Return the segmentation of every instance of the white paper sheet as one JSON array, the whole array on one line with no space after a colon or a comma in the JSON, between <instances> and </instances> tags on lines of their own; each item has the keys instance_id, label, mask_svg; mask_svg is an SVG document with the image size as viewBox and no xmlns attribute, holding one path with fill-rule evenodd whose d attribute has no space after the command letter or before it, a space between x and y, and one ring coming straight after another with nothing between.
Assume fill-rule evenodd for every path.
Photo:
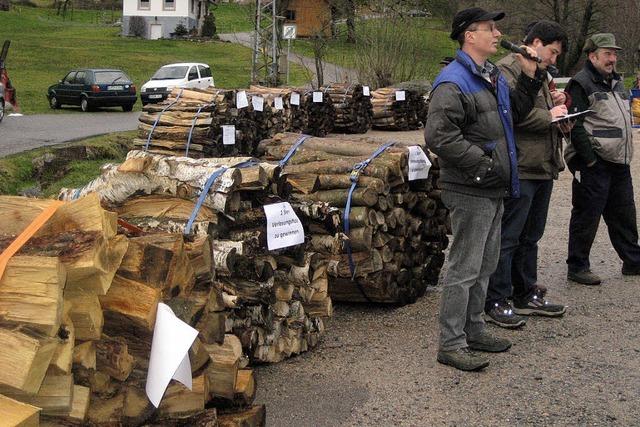
<instances>
[{"instance_id":1,"label":"white paper sheet","mask_svg":"<svg viewBox=\"0 0 640 427\"><path fill-rule=\"evenodd\" d=\"M236 107L239 109L248 107L248 100L247 96L246 91L238 91L236 95Z\"/></svg>"},{"instance_id":2,"label":"white paper sheet","mask_svg":"<svg viewBox=\"0 0 640 427\"><path fill-rule=\"evenodd\" d=\"M281 97L276 97L274 100L274 108L277 110L282 110L284 109L283 102L283 98Z\"/></svg>"},{"instance_id":3,"label":"white paper sheet","mask_svg":"<svg viewBox=\"0 0 640 427\"><path fill-rule=\"evenodd\" d=\"M223 137L223 145L234 145L235 143L235 125L222 125Z\"/></svg>"},{"instance_id":4,"label":"white paper sheet","mask_svg":"<svg viewBox=\"0 0 640 427\"><path fill-rule=\"evenodd\" d=\"M406 99L406 94L404 90L400 90L402 91L396 91L395 94L396 101L405 101Z\"/></svg>"},{"instance_id":5,"label":"white paper sheet","mask_svg":"<svg viewBox=\"0 0 640 427\"><path fill-rule=\"evenodd\" d=\"M313 102L316 103L322 103L323 101L323 92L315 91L313 93Z\"/></svg>"},{"instance_id":6,"label":"white paper sheet","mask_svg":"<svg viewBox=\"0 0 640 427\"><path fill-rule=\"evenodd\" d=\"M302 224L297 216L288 202L283 202L264 206L267 222L267 239L268 249L271 250L292 246L299 244L304 243L304 230Z\"/></svg>"},{"instance_id":7,"label":"white paper sheet","mask_svg":"<svg viewBox=\"0 0 640 427\"><path fill-rule=\"evenodd\" d=\"M296 92L292 92L291 95L291 99L290 101L292 105L300 105L300 94Z\"/></svg>"},{"instance_id":8,"label":"white paper sheet","mask_svg":"<svg viewBox=\"0 0 640 427\"><path fill-rule=\"evenodd\" d=\"M260 96L252 96L252 101L253 109L256 111L260 111L260 112L264 110L264 98Z\"/></svg>"},{"instance_id":9,"label":"white paper sheet","mask_svg":"<svg viewBox=\"0 0 640 427\"><path fill-rule=\"evenodd\" d=\"M408 147L409 151L409 170L408 177L410 181L421 179L427 179L429 171L432 165L428 158L420 146L412 146Z\"/></svg>"},{"instance_id":10,"label":"white paper sheet","mask_svg":"<svg viewBox=\"0 0 640 427\"><path fill-rule=\"evenodd\" d=\"M157 408L171 380L175 379L191 390L192 382L191 367L188 352L198 334L198 331L179 319L167 305L160 303L158 305L147 378L146 385L146 394L153 405Z\"/></svg>"},{"instance_id":11,"label":"white paper sheet","mask_svg":"<svg viewBox=\"0 0 640 427\"><path fill-rule=\"evenodd\" d=\"M370 96L370 87L368 86L363 86L363 95L366 96Z\"/></svg>"}]
</instances>

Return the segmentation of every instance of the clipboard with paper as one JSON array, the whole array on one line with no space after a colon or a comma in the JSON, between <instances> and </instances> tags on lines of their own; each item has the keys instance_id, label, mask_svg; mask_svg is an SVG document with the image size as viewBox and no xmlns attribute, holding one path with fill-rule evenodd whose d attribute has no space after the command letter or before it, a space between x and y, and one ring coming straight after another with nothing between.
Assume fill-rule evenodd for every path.
<instances>
[{"instance_id":1,"label":"clipboard with paper","mask_svg":"<svg viewBox=\"0 0 640 427\"><path fill-rule=\"evenodd\" d=\"M559 123L571 120L574 120L582 116L590 115L595 113L595 111L591 110L588 110L590 109L578 112L564 115L559 117L554 118L551 122L552 123Z\"/></svg>"}]
</instances>

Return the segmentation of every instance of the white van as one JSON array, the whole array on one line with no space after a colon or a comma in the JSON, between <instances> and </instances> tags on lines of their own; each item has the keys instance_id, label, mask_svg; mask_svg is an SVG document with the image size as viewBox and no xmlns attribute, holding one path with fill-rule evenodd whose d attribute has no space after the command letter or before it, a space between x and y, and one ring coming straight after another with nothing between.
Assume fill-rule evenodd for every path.
<instances>
[{"instance_id":1,"label":"white van","mask_svg":"<svg viewBox=\"0 0 640 427\"><path fill-rule=\"evenodd\" d=\"M142 105L164 101L175 87L184 88L204 88L215 85L210 68L207 64L201 63L176 63L166 65L160 68L152 77L149 81L142 85L140 93Z\"/></svg>"}]
</instances>

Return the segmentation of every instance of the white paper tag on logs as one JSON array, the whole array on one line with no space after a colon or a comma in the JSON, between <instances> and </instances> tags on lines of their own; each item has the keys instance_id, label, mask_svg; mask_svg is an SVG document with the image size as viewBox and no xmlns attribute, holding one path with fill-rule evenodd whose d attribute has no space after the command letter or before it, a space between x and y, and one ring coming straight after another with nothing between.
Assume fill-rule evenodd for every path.
<instances>
[{"instance_id":1,"label":"white paper tag on logs","mask_svg":"<svg viewBox=\"0 0 640 427\"><path fill-rule=\"evenodd\" d=\"M274 250L299 244L304 243L304 230L301 222L288 202L265 205L264 209L267 221L267 244L269 250Z\"/></svg>"},{"instance_id":2,"label":"white paper tag on logs","mask_svg":"<svg viewBox=\"0 0 640 427\"><path fill-rule=\"evenodd\" d=\"M239 110L240 109L248 107L248 100L247 96L246 91L238 91L236 95L236 106Z\"/></svg>"},{"instance_id":3,"label":"white paper tag on logs","mask_svg":"<svg viewBox=\"0 0 640 427\"><path fill-rule=\"evenodd\" d=\"M313 102L316 103L322 103L323 101L323 92L315 91L313 93Z\"/></svg>"},{"instance_id":4,"label":"white paper tag on logs","mask_svg":"<svg viewBox=\"0 0 640 427\"><path fill-rule=\"evenodd\" d=\"M223 145L234 145L236 141L235 142L236 137L235 132L235 125L222 125L223 137Z\"/></svg>"},{"instance_id":5,"label":"white paper tag on logs","mask_svg":"<svg viewBox=\"0 0 640 427\"><path fill-rule=\"evenodd\" d=\"M169 383L173 379L185 385L188 389L192 390L192 372L188 352L199 332L178 318L167 304L158 303L156 319L154 330L146 384L146 393L153 406L158 407Z\"/></svg>"},{"instance_id":6,"label":"white paper tag on logs","mask_svg":"<svg viewBox=\"0 0 640 427\"><path fill-rule=\"evenodd\" d=\"M255 111L263 112L264 108L264 98L260 96L253 96L252 99L252 104Z\"/></svg>"},{"instance_id":7,"label":"white paper tag on logs","mask_svg":"<svg viewBox=\"0 0 640 427\"><path fill-rule=\"evenodd\" d=\"M292 105L300 105L300 94L296 92L292 92L290 101Z\"/></svg>"},{"instance_id":8,"label":"white paper tag on logs","mask_svg":"<svg viewBox=\"0 0 640 427\"><path fill-rule=\"evenodd\" d=\"M409 152L409 170L408 175L409 181L417 180L422 179L427 179L432 164L420 146L408 146Z\"/></svg>"},{"instance_id":9,"label":"white paper tag on logs","mask_svg":"<svg viewBox=\"0 0 640 427\"><path fill-rule=\"evenodd\" d=\"M366 96L370 96L370 87L368 86L363 86L363 95Z\"/></svg>"},{"instance_id":10,"label":"white paper tag on logs","mask_svg":"<svg viewBox=\"0 0 640 427\"><path fill-rule=\"evenodd\" d=\"M284 108L283 102L283 98L281 97L276 97L274 100L274 108L277 110L283 110Z\"/></svg>"},{"instance_id":11,"label":"white paper tag on logs","mask_svg":"<svg viewBox=\"0 0 640 427\"><path fill-rule=\"evenodd\" d=\"M406 99L406 92L403 90L399 91L396 91L395 94L396 101L405 101Z\"/></svg>"}]
</instances>

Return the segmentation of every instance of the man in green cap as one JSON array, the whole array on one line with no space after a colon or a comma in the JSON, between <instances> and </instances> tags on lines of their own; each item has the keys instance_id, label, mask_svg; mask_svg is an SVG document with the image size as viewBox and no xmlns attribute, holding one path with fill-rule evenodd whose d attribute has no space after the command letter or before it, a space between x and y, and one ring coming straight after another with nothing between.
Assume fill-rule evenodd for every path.
<instances>
[{"instance_id":1,"label":"man in green cap","mask_svg":"<svg viewBox=\"0 0 640 427\"><path fill-rule=\"evenodd\" d=\"M589 254L602 216L607 226L612 245L623 262L622 275L640 275L640 253L630 164L633 152L633 140L629 101L621 77L615 70L619 48L612 33L600 33L590 37L585 44L584 50L587 60L582 70L575 75L566 88L572 100L569 112L592 110L592 114L582 116L576 121L565 154L566 162L574 177L572 184L572 200L573 206L570 223L568 251L568 279L584 285L598 285L602 280L590 270Z\"/></svg>"}]
</instances>

